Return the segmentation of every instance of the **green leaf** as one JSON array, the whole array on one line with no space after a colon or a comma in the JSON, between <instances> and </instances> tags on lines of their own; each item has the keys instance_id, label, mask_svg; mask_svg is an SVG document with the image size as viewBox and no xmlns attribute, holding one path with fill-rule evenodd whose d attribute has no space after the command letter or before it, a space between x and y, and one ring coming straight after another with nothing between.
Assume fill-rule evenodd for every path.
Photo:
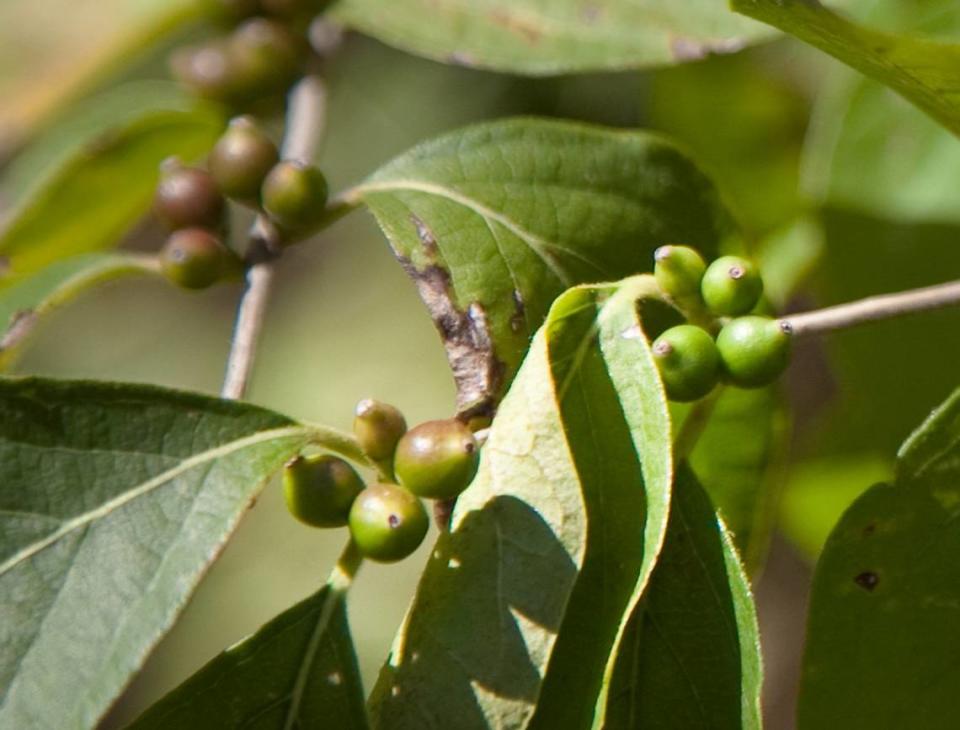
<instances>
[{"instance_id":1,"label":"green leaf","mask_svg":"<svg viewBox=\"0 0 960 730\"><path fill-rule=\"evenodd\" d=\"M931 730L954 728L960 708L960 670L955 653L960 636L957 608L960 604L960 533L957 529L960 499L960 392L954 393L900 449L895 483L875 485L852 505L828 539L814 578L798 715L800 730L837 726L851 729L916 727Z\"/></svg>"},{"instance_id":2,"label":"green leaf","mask_svg":"<svg viewBox=\"0 0 960 730\"><path fill-rule=\"evenodd\" d=\"M777 27L820 49L861 72L889 86L919 107L956 135L960 133L960 44L884 32L864 27L833 12L814 0L731 0L731 7L739 12Z\"/></svg>"},{"instance_id":3,"label":"green leaf","mask_svg":"<svg viewBox=\"0 0 960 730\"><path fill-rule=\"evenodd\" d=\"M650 2L643 0L597 0L586 4L577 0L485 0L469 3L458 0L398 0L385 4L376 0L340 0L334 11L335 17L359 31L401 49L445 62L525 74L548 74L632 68L696 60L713 53L729 53L770 34L763 27L735 16L720 3L707 0L683 0L679 2Z\"/></svg>"},{"instance_id":4,"label":"green leaf","mask_svg":"<svg viewBox=\"0 0 960 730\"><path fill-rule=\"evenodd\" d=\"M690 461L700 480L724 521L733 533L734 542L751 571L761 566L768 546L776 516L777 467L784 453L788 433L779 387L769 387L755 390L727 388L721 393L706 426L690 456Z\"/></svg>"},{"instance_id":5,"label":"green leaf","mask_svg":"<svg viewBox=\"0 0 960 730\"><path fill-rule=\"evenodd\" d=\"M61 306L95 285L124 276L156 274L158 270L154 257L128 254L86 254L57 262L5 289L0 289L0 329L0 349L0 370L8 368L15 359L25 341L33 332L40 320L52 310Z\"/></svg>"},{"instance_id":6,"label":"green leaf","mask_svg":"<svg viewBox=\"0 0 960 730\"><path fill-rule=\"evenodd\" d=\"M603 720L594 708L605 708L604 690L609 658L651 572L665 532L671 474L671 447L667 408L647 343L638 324L634 300L651 290L650 277L637 277L604 302L604 289L572 289L557 300L492 425L477 479L458 501L451 532L440 537L403 626L370 700L374 728L442 728L454 716L460 728L589 728Z\"/></svg>"},{"instance_id":7,"label":"green leaf","mask_svg":"<svg viewBox=\"0 0 960 730\"><path fill-rule=\"evenodd\" d=\"M31 196L21 201L0 231L0 286L36 271L54 261L74 255L101 250L115 246L132 225L149 210L157 181L159 163L168 156L176 155L189 160L201 156L212 144L222 127L221 113L198 105L185 110L172 103L169 108L155 107L111 130L97 134L72 156Z\"/></svg>"},{"instance_id":8,"label":"green leaf","mask_svg":"<svg viewBox=\"0 0 960 730\"><path fill-rule=\"evenodd\" d=\"M710 258L730 224L712 184L684 154L658 136L555 121L523 118L476 125L423 144L385 166L346 197L367 203L417 286L443 338L458 387L460 409L487 414L509 384L534 332L541 325L554 298L573 284L615 280L652 268L652 250L666 242L681 242L698 248Z\"/></svg>"},{"instance_id":9,"label":"green leaf","mask_svg":"<svg viewBox=\"0 0 960 730\"><path fill-rule=\"evenodd\" d=\"M760 703L762 672L758 627L749 585L729 536L707 496L689 468L678 468L665 544L643 600L634 611L618 655L609 696L607 727L619 730L658 728L729 730L752 730L761 728Z\"/></svg>"},{"instance_id":10,"label":"green leaf","mask_svg":"<svg viewBox=\"0 0 960 730\"><path fill-rule=\"evenodd\" d=\"M127 730L194 729L256 727L260 729L297 727L301 730L321 729L360 730L368 726L357 662L349 629L344 594L327 585L317 593L280 614L247 639L223 652L131 724Z\"/></svg>"},{"instance_id":11,"label":"green leaf","mask_svg":"<svg viewBox=\"0 0 960 730\"><path fill-rule=\"evenodd\" d=\"M191 0L100 0L94 4L64 3L59 0L4 0L0 5L0 97L5 101L0 107L0 156L7 144L14 146L27 136L34 134L46 119L118 68L129 73L131 62L138 60L158 42L203 12L202 3Z\"/></svg>"},{"instance_id":12,"label":"green leaf","mask_svg":"<svg viewBox=\"0 0 960 730\"><path fill-rule=\"evenodd\" d=\"M193 589L266 479L310 440L311 430L276 414L252 406L146 386L30 379L0 379L0 647L0 725L2 729L92 727L141 665L150 649L171 625Z\"/></svg>"},{"instance_id":13,"label":"green leaf","mask_svg":"<svg viewBox=\"0 0 960 730\"><path fill-rule=\"evenodd\" d=\"M819 204L851 208L899 220L959 222L960 215L951 192L960 182L960 147L955 136L881 84L851 73L833 79L819 98L811 133L805 146L803 186Z\"/></svg>"}]
</instances>

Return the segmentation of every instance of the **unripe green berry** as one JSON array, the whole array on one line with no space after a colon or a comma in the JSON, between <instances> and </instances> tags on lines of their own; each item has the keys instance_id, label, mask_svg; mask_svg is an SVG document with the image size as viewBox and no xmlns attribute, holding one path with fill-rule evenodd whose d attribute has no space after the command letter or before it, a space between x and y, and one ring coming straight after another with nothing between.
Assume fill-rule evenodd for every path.
<instances>
[{"instance_id":1,"label":"unripe green berry","mask_svg":"<svg viewBox=\"0 0 960 730\"><path fill-rule=\"evenodd\" d=\"M241 94L241 86L228 44L220 40L215 40L201 45L177 49L170 56L169 65L172 75L188 89L198 96L219 102L233 103Z\"/></svg>"},{"instance_id":2,"label":"unripe green berry","mask_svg":"<svg viewBox=\"0 0 960 730\"><path fill-rule=\"evenodd\" d=\"M215 181L207 171L183 166L175 158L164 162L161 168L161 178L156 191L154 201L154 209L157 216L172 229L177 229L197 226L211 228L218 228L224 217L225 201Z\"/></svg>"},{"instance_id":3,"label":"unripe green berry","mask_svg":"<svg viewBox=\"0 0 960 730\"><path fill-rule=\"evenodd\" d=\"M724 326L717 338L717 344L725 377L734 384L746 388L762 387L775 381L785 370L790 361L791 334L788 326L778 320L759 316L745 316L733 320Z\"/></svg>"},{"instance_id":4,"label":"unripe green berry","mask_svg":"<svg viewBox=\"0 0 960 730\"><path fill-rule=\"evenodd\" d=\"M324 215L328 192L326 179L317 167L290 160L278 162L268 174L262 187L261 196L263 207L270 217L285 231L303 231L318 223Z\"/></svg>"},{"instance_id":5,"label":"unripe green berry","mask_svg":"<svg viewBox=\"0 0 960 730\"><path fill-rule=\"evenodd\" d=\"M289 83L293 81L300 69L306 54L306 41L281 22L261 17L257 17L246 21L236 28L227 41L230 60L234 67L238 85L244 89L246 97L253 97L273 91L283 92Z\"/></svg>"},{"instance_id":6,"label":"unripe green berry","mask_svg":"<svg viewBox=\"0 0 960 730\"><path fill-rule=\"evenodd\" d=\"M296 457L286 464L283 474L284 495L288 509L293 516L305 524L317 527L339 527L347 524L352 503L365 487L363 480L350 464L340 458L327 454Z\"/></svg>"},{"instance_id":7,"label":"unripe green berry","mask_svg":"<svg viewBox=\"0 0 960 730\"><path fill-rule=\"evenodd\" d=\"M240 264L235 255L225 246L217 235L205 229L199 228L184 228L171 234L160 253L161 270L169 280L186 289L203 289L220 280L224 279L239 270Z\"/></svg>"},{"instance_id":8,"label":"unripe green berry","mask_svg":"<svg viewBox=\"0 0 960 730\"><path fill-rule=\"evenodd\" d=\"M429 519L423 503L410 492L396 485L388 484L375 484L368 487L357 496L350 510L349 523L351 536L361 554L378 562L395 562L408 556L420 546L428 530Z\"/></svg>"},{"instance_id":9,"label":"unripe green berry","mask_svg":"<svg viewBox=\"0 0 960 730\"><path fill-rule=\"evenodd\" d=\"M757 304L763 291L763 282L757 267L749 260L736 256L724 256L711 263L704 274L701 284L702 297L710 311L719 316L739 316L752 310Z\"/></svg>"},{"instance_id":10,"label":"unripe green berry","mask_svg":"<svg viewBox=\"0 0 960 730\"><path fill-rule=\"evenodd\" d=\"M693 248L677 245L666 245L657 248L654 254L655 261L654 275L660 288L670 297L679 303L692 301L699 302L701 281L706 270L706 263L700 254Z\"/></svg>"},{"instance_id":11,"label":"unripe green berry","mask_svg":"<svg viewBox=\"0 0 960 730\"><path fill-rule=\"evenodd\" d=\"M392 458L398 442L407 430L406 420L401 412L394 406L371 399L364 399L357 404L353 426L354 433L363 451L372 459L378 461Z\"/></svg>"},{"instance_id":12,"label":"unripe green berry","mask_svg":"<svg viewBox=\"0 0 960 730\"><path fill-rule=\"evenodd\" d=\"M685 324L669 328L652 343L652 353L668 398L673 401L684 402L697 400L708 394L718 382L720 362L716 344L708 332L697 326Z\"/></svg>"},{"instance_id":13,"label":"unripe green berry","mask_svg":"<svg viewBox=\"0 0 960 730\"><path fill-rule=\"evenodd\" d=\"M469 485L476 473L479 461L479 448L473 433L459 421L450 419L424 422L409 431L399 440L394 457L394 469L398 479L402 485L418 496L433 499L450 499L456 497Z\"/></svg>"},{"instance_id":14,"label":"unripe green berry","mask_svg":"<svg viewBox=\"0 0 960 730\"><path fill-rule=\"evenodd\" d=\"M208 160L208 170L222 192L235 200L256 205L259 201L260 190L266 176L278 161L278 150L273 142L251 117L243 116L232 120L229 127L213 147Z\"/></svg>"}]
</instances>

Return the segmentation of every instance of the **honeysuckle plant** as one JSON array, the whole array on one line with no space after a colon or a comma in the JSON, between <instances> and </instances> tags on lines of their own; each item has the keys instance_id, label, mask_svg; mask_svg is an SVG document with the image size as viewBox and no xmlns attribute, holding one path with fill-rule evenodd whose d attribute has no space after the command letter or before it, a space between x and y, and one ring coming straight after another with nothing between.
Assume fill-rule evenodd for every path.
<instances>
[{"instance_id":1,"label":"honeysuckle plant","mask_svg":"<svg viewBox=\"0 0 960 730\"><path fill-rule=\"evenodd\" d=\"M864 278L871 264L899 274L882 245L850 262L828 228L838 205L943 224L942 180L953 196L960 100L960 15L949 3L928 0L916 18L882 3L829 7L813 0L566 0L463 3L450 0L177 0L120 17L130 43L169 47L171 82L148 89L117 80L93 117L73 100L80 85L104 84L105 75L66 77L56 114L78 118L82 146L52 153L63 127L10 128L3 190L15 190L0 231L0 429L0 730L95 728L144 664L260 492L279 474L291 521L343 532L343 552L311 594L205 664L131 722L130 728L542 729L761 728L762 648L752 590L776 527L805 547L803 526L821 523L796 717L799 728L953 728L960 709L960 527L960 404L952 358L934 376L924 357L956 352L947 308L960 302L956 263L911 240L932 278L917 282L907 261L901 286L830 297L828 308L799 306L797 295ZM846 95L823 101L811 132L806 196L778 230L742 221L736 196L688 148L657 132L530 115L480 121L426 140L345 189L330 188L319 150L327 129L328 80L350 32L435 61L530 77L621 71L653 77L669 66L706 76L707 57L741 54L788 33L853 68ZM437 328L457 391L455 411L409 425L400 408L359 394L352 433L292 418L246 401L268 301L284 254L361 210L373 215ZM139 384L34 377L16 365L43 317L101 282L134 276L163 278L182 289L201 289L244 277L220 396ZM840 386L934 377L947 397L915 404L924 418L894 454L888 479L827 510L800 488L782 493L791 393L815 378L817 348L828 332L940 309L923 358L870 360ZM427 537L431 518L439 529L412 601L374 686L363 688L346 611L363 563L407 560ZM163 230L164 243L152 253L120 246L142 219ZM873 438L869 422L826 454L856 464ZM50 163L42 180L22 183L23 159ZM896 388L875 387L868 402L883 413ZM942 19L944 39L919 35L929 17ZM906 155L893 186L881 158ZM904 343L878 337L894 358ZM930 117L903 116L907 101Z\"/></svg>"}]
</instances>

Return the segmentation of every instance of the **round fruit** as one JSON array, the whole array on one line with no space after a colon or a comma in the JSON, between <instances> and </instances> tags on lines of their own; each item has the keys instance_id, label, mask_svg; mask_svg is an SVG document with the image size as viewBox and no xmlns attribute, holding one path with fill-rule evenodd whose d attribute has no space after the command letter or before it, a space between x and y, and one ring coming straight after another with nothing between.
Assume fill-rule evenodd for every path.
<instances>
[{"instance_id":1,"label":"round fruit","mask_svg":"<svg viewBox=\"0 0 960 730\"><path fill-rule=\"evenodd\" d=\"M402 485L418 496L431 499L450 499L456 497L469 485L476 473L479 461L479 449L473 433L459 421L450 419L424 422L409 431L399 440L394 457L394 469L398 479Z\"/></svg>"},{"instance_id":2,"label":"round fruit","mask_svg":"<svg viewBox=\"0 0 960 730\"><path fill-rule=\"evenodd\" d=\"M791 343L790 330L778 320L757 316L747 316L734 319L724 326L717 338L717 344L724 373L727 379L734 384L744 388L761 387L774 382L789 364Z\"/></svg>"},{"instance_id":3,"label":"round fruit","mask_svg":"<svg viewBox=\"0 0 960 730\"><path fill-rule=\"evenodd\" d=\"M182 84L198 96L220 102L233 102L238 94L239 82L228 45L221 41L214 41L198 46L182 48L174 51L170 58L169 64L172 75Z\"/></svg>"},{"instance_id":4,"label":"round fruit","mask_svg":"<svg viewBox=\"0 0 960 730\"><path fill-rule=\"evenodd\" d=\"M716 345L710 334L701 328L693 325L686 324L676 326L667 330L652 343L652 352L669 400L684 402L696 400L708 394L718 382L719 376L720 360Z\"/></svg>"},{"instance_id":5,"label":"round fruit","mask_svg":"<svg viewBox=\"0 0 960 730\"><path fill-rule=\"evenodd\" d=\"M161 170L161 178L155 194L154 209L158 217L173 230L195 226L216 228L221 224L224 214L224 199L211 175L206 171L181 165L177 160L171 159L164 163Z\"/></svg>"},{"instance_id":6,"label":"round fruit","mask_svg":"<svg viewBox=\"0 0 960 730\"><path fill-rule=\"evenodd\" d=\"M268 173L278 161L278 150L273 142L251 117L245 116L233 119L210 153L208 167L211 175L223 193L239 201L258 204L260 189Z\"/></svg>"},{"instance_id":7,"label":"round fruit","mask_svg":"<svg viewBox=\"0 0 960 730\"><path fill-rule=\"evenodd\" d=\"M161 270L167 278L182 287L189 289L203 289L231 274L233 269L239 267L239 263L235 256L214 233L202 228L186 228L176 231L170 235L160 254Z\"/></svg>"},{"instance_id":8,"label":"round fruit","mask_svg":"<svg viewBox=\"0 0 960 730\"><path fill-rule=\"evenodd\" d=\"M680 303L692 299L699 302L701 282L706 268L706 262L695 249L686 246L674 245L666 245L657 248L654 254L655 261L654 275L661 289L670 297Z\"/></svg>"},{"instance_id":9,"label":"round fruit","mask_svg":"<svg viewBox=\"0 0 960 730\"><path fill-rule=\"evenodd\" d=\"M257 17L246 21L237 27L228 39L230 63L234 65L237 82L250 98L272 91L283 91L298 73L306 52L306 42L283 23L263 17Z\"/></svg>"},{"instance_id":10,"label":"round fruit","mask_svg":"<svg viewBox=\"0 0 960 730\"><path fill-rule=\"evenodd\" d=\"M415 551L422 542L427 532L429 520L426 509L421 501L407 490L393 484L375 484L366 488L357 496L350 510L349 521L351 536L360 552L364 556L380 562L393 562L403 559Z\"/></svg>"},{"instance_id":11,"label":"round fruit","mask_svg":"<svg viewBox=\"0 0 960 730\"><path fill-rule=\"evenodd\" d=\"M357 404L353 426L354 433L363 450L370 458L378 461L388 459L393 456L398 442L407 430L407 425L403 414L394 406L371 399L364 399Z\"/></svg>"},{"instance_id":12,"label":"round fruit","mask_svg":"<svg viewBox=\"0 0 960 730\"><path fill-rule=\"evenodd\" d=\"M351 465L342 459L331 455L297 456L286 464L283 474L284 495L288 509L293 516L305 524L317 527L339 527L347 524L351 506L365 486L361 478Z\"/></svg>"},{"instance_id":13,"label":"round fruit","mask_svg":"<svg viewBox=\"0 0 960 730\"><path fill-rule=\"evenodd\" d=\"M316 167L295 161L282 161L272 168L262 186L261 196L264 209L274 221L287 231L299 231L305 229L318 222L324 214L328 191L326 179Z\"/></svg>"},{"instance_id":14,"label":"round fruit","mask_svg":"<svg viewBox=\"0 0 960 730\"><path fill-rule=\"evenodd\" d=\"M701 285L701 292L703 300L711 311L718 316L737 316L747 313L755 307L759 300L763 290L763 283L757 267L751 262L739 256L724 256L711 263L704 274Z\"/></svg>"}]
</instances>

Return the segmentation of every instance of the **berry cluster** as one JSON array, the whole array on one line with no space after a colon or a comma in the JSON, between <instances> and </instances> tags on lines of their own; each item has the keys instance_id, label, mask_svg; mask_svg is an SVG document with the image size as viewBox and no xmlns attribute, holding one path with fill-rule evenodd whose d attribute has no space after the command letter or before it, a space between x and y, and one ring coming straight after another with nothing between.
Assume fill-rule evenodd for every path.
<instances>
[{"instance_id":1,"label":"berry cluster","mask_svg":"<svg viewBox=\"0 0 960 730\"><path fill-rule=\"evenodd\" d=\"M296 457L286 465L284 472L284 493L289 511L300 521L315 527L336 527L348 525L353 540L362 555L380 562L394 562L405 558L417 549L426 535L429 519L421 499L452 499L464 490L475 476L479 461L479 448L472 432L456 419L425 422L408 431L404 417L395 407L374 400L365 400L357 405L354 424L354 435L368 457L376 463L391 465L399 483L380 482L367 486L357 472L344 459L326 454Z\"/></svg>"},{"instance_id":2,"label":"berry cluster","mask_svg":"<svg viewBox=\"0 0 960 730\"><path fill-rule=\"evenodd\" d=\"M791 338L789 329L776 319L749 313L757 307L763 291L762 277L753 262L738 256L724 256L707 265L698 252L686 246L669 245L658 248L655 254L654 275L662 291L684 312L703 314L720 329L715 339L707 329L691 324L683 324L666 330L652 342L652 352L668 397L675 401L686 402L703 398L722 380L743 388L762 387L775 381L789 364Z\"/></svg>"},{"instance_id":3,"label":"berry cluster","mask_svg":"<svg viewBox=\"0 0 960 730\"><path fill-rule=\"evenodd\" d=\"M311 233L323 218L329 189L325 178L318 168L292 160L281 160L278 148L252 115L235 117L208 156L206 168L188 167L173 159L163 164L154 206L156 214L173 232L161 253L161 267L169 279L186 288L201 289L241 271L239 258L224 244L228 199L267 215L286 242ZM179 49L171 57L171 69L178 79L197 94L240 109L284 94L310 61L311 52L307 37L307 24L327 3L316 0L210 0L217 15L233 25L228 34L195 46Z\"/></svg>"}]
</instances>

